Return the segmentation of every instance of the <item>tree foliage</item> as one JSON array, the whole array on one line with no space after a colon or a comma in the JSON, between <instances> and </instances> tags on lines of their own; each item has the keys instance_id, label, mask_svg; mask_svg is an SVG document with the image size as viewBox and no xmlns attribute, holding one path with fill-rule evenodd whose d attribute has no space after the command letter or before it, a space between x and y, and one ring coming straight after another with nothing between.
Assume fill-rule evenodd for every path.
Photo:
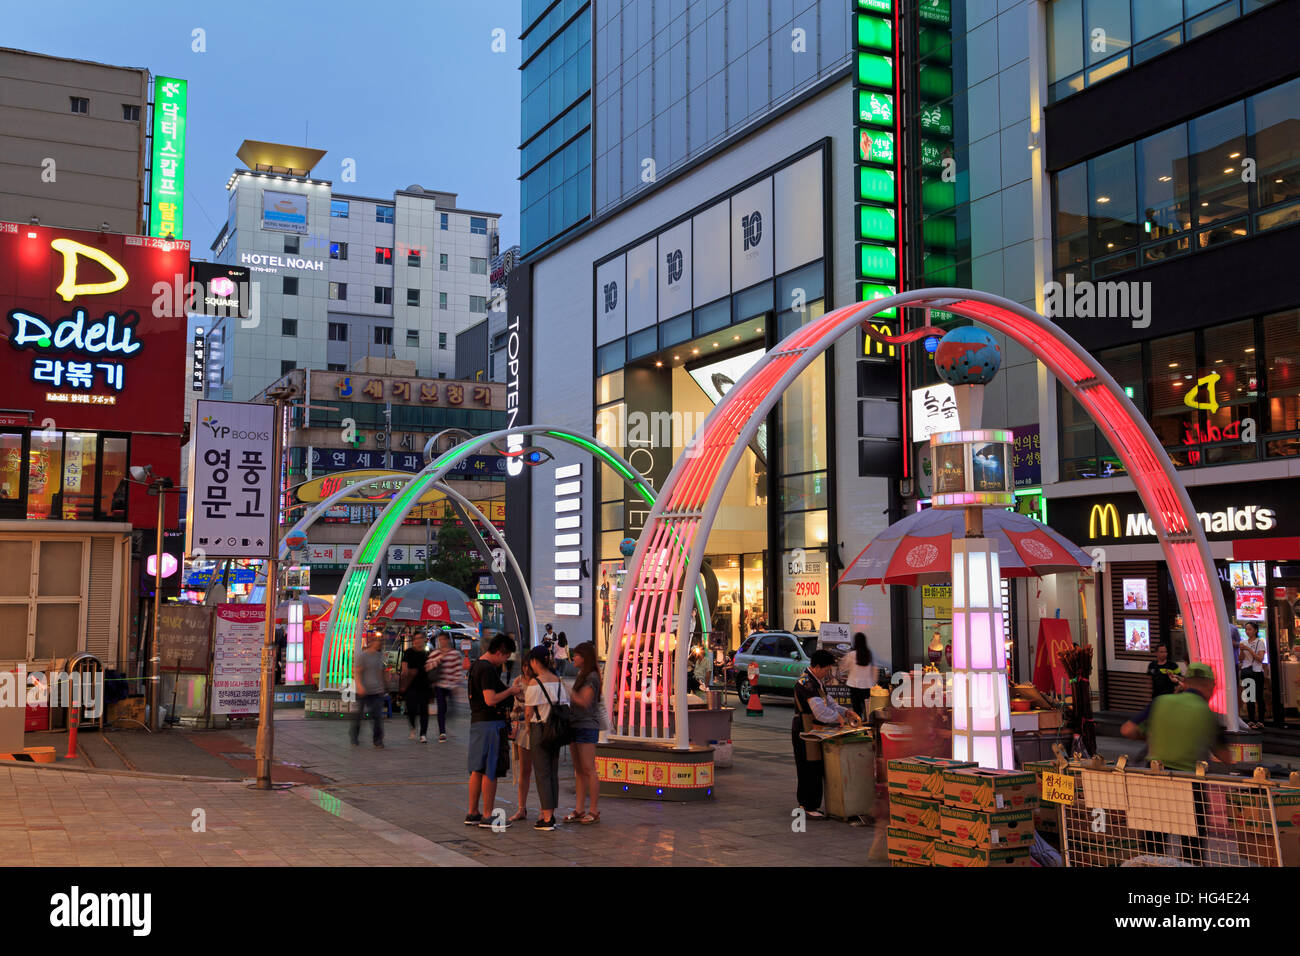
<instances>
[{"instance_id":1,"label":"tree foliage","mask_svg":"<svg viewBox=\"0 0 1300 956\"><path fill-rule=\"evenodd\" d=\"M480 559L468 533L460 522L443 522L439 530L430 554L426 561L425 578L445 583L462 591L472 599L474 595Z\"/></svg>"}]
</instances>

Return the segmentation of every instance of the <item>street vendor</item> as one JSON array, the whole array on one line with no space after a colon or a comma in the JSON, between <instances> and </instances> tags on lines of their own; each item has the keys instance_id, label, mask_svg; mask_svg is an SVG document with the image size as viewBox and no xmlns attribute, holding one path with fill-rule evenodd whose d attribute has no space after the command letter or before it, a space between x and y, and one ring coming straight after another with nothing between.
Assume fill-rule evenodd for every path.
<instances>
[{"instance_id":1,"label":"street vendor","mask_svg":"<svg viewBox=\"0 0 1300 956\"><path fill-rule=\"evenodd\" d=\"M804 740L800 734L817 727L855 725L860 723L858 716L850 709L837 704L829 695L824 682L835 668L836 660L829 650L819 649L812 653L809 665L794 687L794 702L795 712L792 724L792 743L797 774L797 801L810 819L822 819L826 816L821 810L823 795L823 768L820 742Z\"/></svg>"}]
</instances>

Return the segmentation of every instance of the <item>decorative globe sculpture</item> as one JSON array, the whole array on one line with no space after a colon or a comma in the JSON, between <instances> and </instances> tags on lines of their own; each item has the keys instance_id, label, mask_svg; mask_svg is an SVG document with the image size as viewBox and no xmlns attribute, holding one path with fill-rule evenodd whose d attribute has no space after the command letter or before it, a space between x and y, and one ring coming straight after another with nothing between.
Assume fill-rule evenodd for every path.
<instances>
[{"instance_id":1,"label":"decorative globe sculpture","mask_svg":"<svg viewBox=\"0 0 1300 956\"><path fill-rule=\"evenodd\" d=\"M632 557L635 551L637 541L629 536L621 540L619 547L622 554L628 558Z\"/></svg>"},{"instance_id":2,"label":"decorative globe sculpture","mask_svg":"<svg viewBox=\"0 0 1300 956\"><path fill-rule=\"evenodd\" d=\"M973 326L965 326L951 330L939 341L934 358L936 368L941 378L950 385L986 385L992 380L1000 368L1001 352L992 334L986 330Z\"/></svg>"},{"instance_id":3,"label":"decorative globe sculpture","mask_svg":"<svg viewBox=\"0 0 1300 956\"><path fill-rule=\"evenodd\" d=\"M292 550L298 551L304 549L307 545L307 535L301 531L292 531L285 536L285 544Z\"/></svg>"}]
</instances>

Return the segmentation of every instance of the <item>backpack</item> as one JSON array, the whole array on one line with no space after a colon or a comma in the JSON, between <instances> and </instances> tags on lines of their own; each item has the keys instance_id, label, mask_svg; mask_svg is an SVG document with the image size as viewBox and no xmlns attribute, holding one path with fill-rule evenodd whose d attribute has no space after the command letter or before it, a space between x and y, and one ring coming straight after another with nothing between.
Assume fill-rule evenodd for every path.
<instances>
[{"instance_id":1,"label":"backpack","mask_svg":"<svg viewBox=\"0 0 1300 956\"><path fill-rule=\"evenodd\" d=\"M537 734L536 742L546 749L554 752L571 743L574 737L571 708L569 703L552 702L546 687L546 682L538 680L537 683L550 706L547 718L534 729ZM558 686L562 689L564 684L557 682Z\"/></svg>"}]
</instances>

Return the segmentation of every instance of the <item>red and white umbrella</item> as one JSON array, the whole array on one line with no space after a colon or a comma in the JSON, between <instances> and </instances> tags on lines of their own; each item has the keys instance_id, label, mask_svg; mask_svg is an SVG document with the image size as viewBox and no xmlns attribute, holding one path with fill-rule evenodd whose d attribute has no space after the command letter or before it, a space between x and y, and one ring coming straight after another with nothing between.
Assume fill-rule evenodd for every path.
<instances>
[{"instance_id":1,"label":"red and white umbrella","mask_svg":"<svg viewBox=\"0 0 1300 956\"><path fill-rule=\"evenodd\" d=\"M425 580L411 583L395 590L385 599L371 621L377 624L421 624L436 623L457 624L474 623L474 609L464 592L441 582Z\"/></svg>"},{"instance_id":2,"label":"red and white umbrella","mask_svg":"<svg viewBox=\"0 0 1300 956\"><path fill-rule=\"evenodd\" d=\"M851 562L837 583L854 585L893 584L914 586L951 580L952 539L966 537L963 510L931 508L908 516L883 531ZM1089 568L1093 562L1082 550L1050 528L1030 517L1001 509L985 508L983 512L984 536L997 542L1001 575L1005 577L1034 576Z\"/></svg>"}]
</instances>

